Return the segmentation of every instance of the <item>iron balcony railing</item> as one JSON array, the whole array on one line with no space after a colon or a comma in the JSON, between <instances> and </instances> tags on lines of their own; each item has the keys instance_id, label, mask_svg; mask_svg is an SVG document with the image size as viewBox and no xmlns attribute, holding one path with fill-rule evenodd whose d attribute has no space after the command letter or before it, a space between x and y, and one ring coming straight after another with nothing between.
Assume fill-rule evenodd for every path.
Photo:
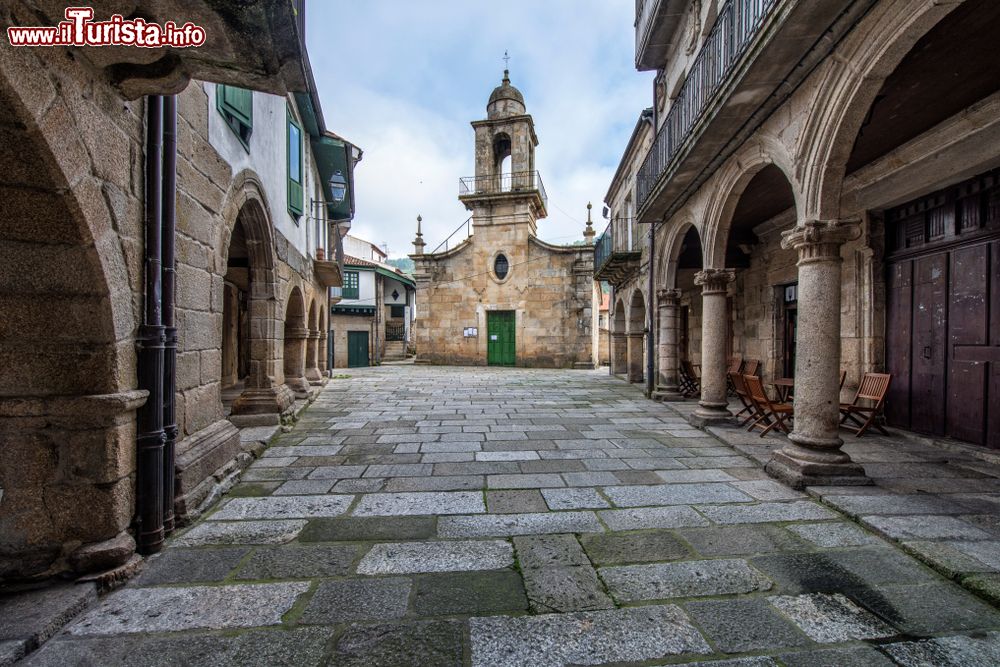
<instances>
[{"instance_id":1,"label":"iron balcony railing","mask_svg":"<svg viewBox=\"0 0 1000 667\"><path fill-rule=\"evenodd\" d=\"M464 177L460 179L460 196L501 194L509 192L524 192L537 190L544 204L547 208L547 196L539 171L524 171L522 172L507 173L497 176L482 176Z\"/></svg>"},{"instance_id":2,"label":"iron balcony railing","mask_svg":"<svg viewBox=\"0 0 1000 667\"><path fill-rule=\"evenodd\" d=\"M635 218L613 218L605 230L595 243L595 254L594 261L595 273L599 273L609 259L616 254L641 253L646 243L645 235L641 233Z\"/></svg>"},{"instance_id":3,"label":"iron balcony railing","mask_svg":"<svg viewBox=\"0 0 1000 667\"><path fill-rule=\"evenodd\" d=\"M429 254L435 254L443 249L447 251L453 238L464 230L464 236L460 237L459 243L472 236L473 230L471 223L472 218L471 216L462 223Z\"/></svg>"},{"instance_id":4,"label":"iron balcony railing","mask_svg":"<svg viewBox=\"0 0 1000 667\"><path fill-rule=\"evenodd\" d=\"M636 183L638 207L643 206L715 94L734 69L747 47L754 39L768 14L777 5L777 0L727 0L719 12L716 22L697 57L678 95L672 104L649 152L637 174ZM643 9L641 0L636 10ZM646 0L646 4L653 4L652 0Z\"/></svg>"},{"instance_id":5,"label":"iron balcony railing","mask_svg":"<svg viewBox=\"0 0 1000 667\"><path fill-rule=\"evenodd\" d=\"M599 271L610 256L613 248L613 232L612 223L609 224L605 231L596 239L594 253L595 253L594 260L595 273Z\"/></svg>"}]
</instances>

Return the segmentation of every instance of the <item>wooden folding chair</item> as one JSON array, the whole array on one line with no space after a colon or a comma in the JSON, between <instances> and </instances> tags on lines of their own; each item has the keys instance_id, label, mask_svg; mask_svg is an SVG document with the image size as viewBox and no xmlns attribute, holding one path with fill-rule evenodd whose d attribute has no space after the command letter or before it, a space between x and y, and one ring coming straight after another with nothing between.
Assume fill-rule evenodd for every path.
<instances>
[{"instance_id":1,"label":"wooden folding chair","mask_svg":"<svg viewBox=\"0 0 1000 667\"><path fill-rule=\"evenodd\" d=\"M681 392L687 397L700 394L700 378L690 361L682 360L679 367L679 381Z\"/></svg>"},{"instance_id":2,"label":"wooden folding chair","mask_svg":"<svg viewBox=\"0 0 1000 667\"><path fill-rule=\"evenodd\" d=\"M891 435L875 419L881 415L884 408L885 400L892 378L890 374L865 372L852 403L840 403L840 410L842 417L840 426L854 432L858 438L873 425L884 435ZM873 405L862 405L861 401L870 401Z\"/></svg>"},{"instance_id":3,"label":"wooden folding chair","mask_svg":"<svg viewBox=\"0 0 1000 667\"><path fill-rule=\"evenodd\" d=\"M744 406L742 410L735 415L740 421L740 426L744 426L760 417L759 411L750 396L742 376L738 373L731 372L726 375L736 389L736 395ZM745 412L747 416L744 417Z\"/></svg>"},{"instance_id":4,"label":"wooden folding chair","mask_svg":"<svg viewBox=\"0 0 1000 667\"><path fill-rule=\"evenodd\" d=\"M758 375L761 363L760 360L754 359L748 359L744 361L741 372L742 375Z\"/></svg>"},{"instance_id":5,"label":"wooden folding chair","mask_svg":"<svg viewBox=\"0 0 1000 667\"><path fill-rule=\"evenodd\" d=\"M841 370L840 373L840 377L839 388L842 390L846 380L846 376L847 374L846 370Z\"/></svg>"},{"instance_id":6,"label":"wooden folding chair","mask_svg":"<svg viewBox=\"0 0 1000 667\"><path fill-rule=\"evenodd\" d=\"M756 375L742 375L751 399L755 404L760 415L750 426L748 430L756 428L762 429L760 438L776 427L787 434L790 430L787 420L793 419L793 406L788 403L774 403L768 397L761 381Z\"/></svg>"},{"instance_id":7,"label":"wooden folding chair","mask_svg":"<svg viewBox=\"0 0 1000 667\"><path fill-rule=\"evenodd\" d=\"M742 357L737 355L737 356L730 357L727 369L727 394L731 396L738 395L736 388L731 378L731 374L738 374L743 366L743 361Z\"/></svg>"}]
</instances>

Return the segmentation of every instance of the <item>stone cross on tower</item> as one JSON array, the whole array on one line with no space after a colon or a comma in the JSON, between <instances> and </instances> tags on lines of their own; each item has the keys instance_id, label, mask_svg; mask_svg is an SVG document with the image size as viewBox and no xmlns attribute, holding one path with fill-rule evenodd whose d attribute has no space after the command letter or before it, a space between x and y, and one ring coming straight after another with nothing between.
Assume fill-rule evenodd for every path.
<instances>
[{"instance_id":1,"label":"stone cross on tower","mask_svg":"<svg viewBox=\"0 0 1000 667\"><path fill-rule=\"evenodd\" d=\"M592 225L592 220L591 216L592 206L591 202L588 202L587 207L587 216L586 227L583 235L586 242L592 245L595 234L595 231Z\"/></svg>"},{"instance_id":2,"label":"stone cross on tower","mask_svg":"<svg viewBox=\"0 0 1000 667\"><path fill-rule=\"evenodd\" d=\"M422 236L421 226L422 220L422 215L417 215L417 228L416 235L413 241L415 255L422 255L424 251L425 243Z\"/></svg>"},{"instance_id":3,"label":"stone cross on tower","mask_svg":"<svg viewBox=\"0 0 1000 667\"><path fill-rule=\"evenodd\" d=\"M508 53L506 49L503 59L505 62L505 74L509 69L509 62L510 58Z\"/></svg>"}]
</instances>

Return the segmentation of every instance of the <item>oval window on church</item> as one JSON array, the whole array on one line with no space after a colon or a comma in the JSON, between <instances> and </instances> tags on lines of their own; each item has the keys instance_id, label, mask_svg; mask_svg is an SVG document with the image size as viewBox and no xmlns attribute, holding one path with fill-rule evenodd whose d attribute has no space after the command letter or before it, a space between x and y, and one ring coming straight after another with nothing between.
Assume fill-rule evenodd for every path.
<instances>
[{"instance_id":1,"label":"oval window on church","mask_svg":"<svg viewBox=\"0 0 1000 667\"><path fill-rule=\"evenodd\" d=\"M507 277L509 270L509 264L508 260L504 254L498 254L494 263L494 273L499 280L503 280Z\"/></svg>"}]
</instances>

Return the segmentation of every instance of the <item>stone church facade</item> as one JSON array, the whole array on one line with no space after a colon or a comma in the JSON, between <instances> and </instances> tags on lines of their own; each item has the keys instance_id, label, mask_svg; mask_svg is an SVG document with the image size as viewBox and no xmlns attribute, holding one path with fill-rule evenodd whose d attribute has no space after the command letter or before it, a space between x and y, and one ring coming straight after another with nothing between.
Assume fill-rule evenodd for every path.
<instances>
[{"instance_id":1,"label":"stone church facade","mask_svg":"<svg viewBox=\"0 0 1000 667\"><path fill-rule=\"evenodd\" d=\"M537 237L537 221L547 215L547 197L535 164L535 149L538 143L532 118L526 111L522 94L511 85L506 70L503 81L489 98L487 119L474 121L476 176L461 179L459 200L472 212L470 235L458 245L440 252L426 253L419 220L413 255L417 286L417 318L415 326L418 363L435 364L593 368L592 337L595 291L593 279L593 255L591 245L563 246L546 243ZM590 242L594 234L589 226L583 237Z\"/></svg>"}]
</instances>

